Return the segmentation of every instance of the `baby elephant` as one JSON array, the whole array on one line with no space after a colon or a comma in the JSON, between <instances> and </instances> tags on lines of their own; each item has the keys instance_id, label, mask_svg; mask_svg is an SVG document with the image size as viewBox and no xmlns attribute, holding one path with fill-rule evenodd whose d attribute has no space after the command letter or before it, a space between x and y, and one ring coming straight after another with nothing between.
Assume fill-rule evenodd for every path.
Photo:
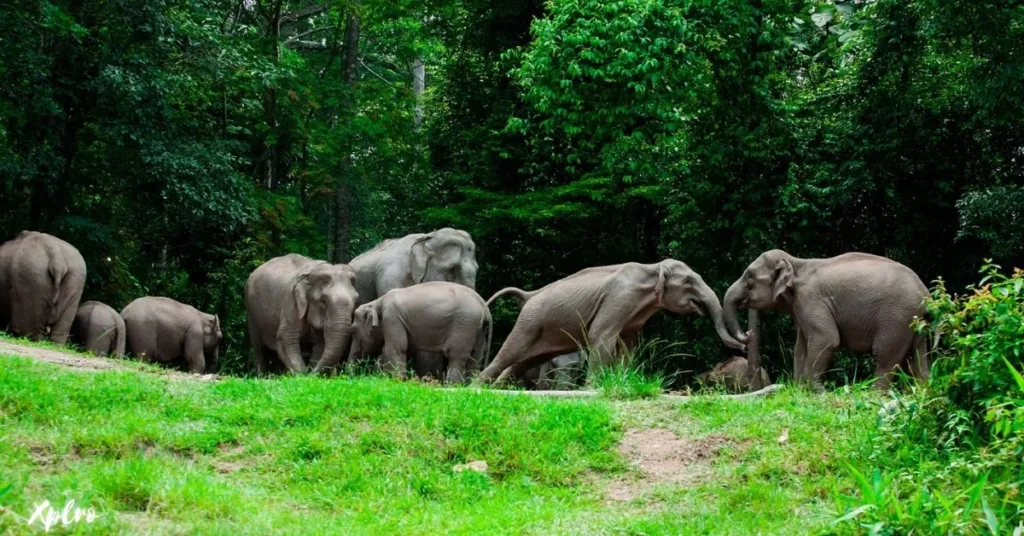
<instances>
[{"instance_id":1,"label":"baby elephant","mask_svg":"<svg viewBox=\"0 0 1024 536\"><path fill-rule=\"evenodd\" d=\"M383 353L383 366L400 377L405 377L408 352L440 352L448 359L447 381L453 383L464 382L466 370L475 370L477 363L488 358L493 325L491 316L483 300L473 289L459 284L446 282L427 282L408 287L390 290L384 296L356 308L353 320L353 339L349 360Z\"/></svg>"},{"instance_id":2,"label":"baby elephant","mask_svg":"<svg viewBox=\"0 0 1024 536\"><path fill-rule=\"evenodd\" d=\"M752 385L747 380L748 360L742 357L734 356L714 366L712 370L702 373L696 377L701 383L716 384L722 384L728 391L737 392L760 389L770 385L770 378L764 369L760 367Z\"/></svg>"},{"instance_id":3,"label":"baby elephant","mask_svg":"<svg viewBox=\"0 0 1024 536\"><path fill-rule=\"evenodd\" d=\"M202 313L193 307L165 297L142 297L131 302L121 313L127 328L127 347L131 353L148 361L167 365L184 361L190 372L199 374L216 372L219 345L222 335L218 316Z\"/></svg>"},{"instance_id":4,"label":"baby elephant","mask_svg":"<svg viewBox=\"0 0 1024 536\"><path fill-rule=\"evenodd\" d=\"M71 331L72 340L97 356L111 355L117 357L121 357L125 354L126 340L126 329L124 321L118 312L109 306L97 301L89 301L80 305L75 316Z\"/></svg>"}]
</instances>

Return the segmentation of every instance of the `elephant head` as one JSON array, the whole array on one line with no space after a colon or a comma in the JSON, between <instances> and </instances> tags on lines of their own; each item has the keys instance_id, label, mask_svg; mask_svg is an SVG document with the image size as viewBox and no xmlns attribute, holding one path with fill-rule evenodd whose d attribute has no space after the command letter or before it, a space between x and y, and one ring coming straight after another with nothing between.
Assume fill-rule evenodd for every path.
<instances>
[{"instance_id":1,"label":"elephant head","mask_svg":"<svg viewBox=\"0 0 1024 536\"><path fill-rule=\"evenodd\" d=\"M203 327L203 342L204 354L206 358L206 374L216 373L219 360L219 346L222 339L222 334L219 316L200 312L201 319Z\"/></svg>"},{"instance_id":2,"label":"elephant head","mask_svg":"<svg viewBox=\"0 0 1024 536\"><path fill-rule=\"evenodd\" d=\"M733 349L744 350L744 344L729 334L723 319L723 310L716 293L703 281L702 277L681 261L669 259L659 264L658 280L655 291L660 304L666 309L678 314L707 314L712 318L717 332L723 343Z\"/></svg>"},{"instance_id":3,"label":"elephant head","mask_svg":"<svg viewBox=\"0 0 1024 536\"><path fill-rule=\"evenodd\" d=\"M351 350L349 355L349 359L358 359L366 355L372 355L379 354L383 345L383 334L380 326L381 306L382 300L378 299L358 307L353 315L352 340Z\"/></svg>"},{"instance_id":4,"label":"elephant head","mask_svg":"<svg viewBox=\"0 0 1024 536\"><path fill-rule=\"evenodd\" d=\"M444 281L456 283L475 289L475 285L478 267L475 257L475 244L467 232L450 228L443 228L424 235L416 240L411 247L411 274L416 284L428 281Z\"/></svg>"},{"instance_id":5,"label":"elephant head","mask_svg":"<svg viewBox=\"0 0 1024 536\"><path fill-rule=\"evenodd\" d=\"M746 308L762 311L779 309L788 310L794 287L794 268L795 258L781 250L771 250L762 254L748 266L741 276L729 287L723 302L724 315L728 329L735 339L746 343L748 338L740 326L737 317L737 309Z\"/></svg>"},{"instance_id":6,"label":"elephant head","mask_svg":"<svg viewBox=\"0 0 1024 536\"><path fill-rule=\"evenodd\" d=\"M286 323L296 332L289 337L297 345L303 326L323 335L324 347L322 355L316 366L316 371L328 369L339 363L349 343L351 334L352 311L358 298L354 286L356 273L347 265L334 265L327 263L318 263L310 269L299 274L291 288L290 305L286 311ZM299 355L297 348L293 355Z\"/></svg>"}]
</instances>

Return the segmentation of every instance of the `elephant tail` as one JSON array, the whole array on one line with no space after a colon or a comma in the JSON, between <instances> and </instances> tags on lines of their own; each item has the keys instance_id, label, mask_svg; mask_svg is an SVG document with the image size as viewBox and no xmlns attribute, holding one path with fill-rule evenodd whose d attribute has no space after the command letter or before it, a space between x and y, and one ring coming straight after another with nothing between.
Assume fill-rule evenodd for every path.
<instances>
[{"instance_id":1,"label":"elephant tail","mask_svg":"<svg viewBox=\"0 0 1024 536\"><path fill-rule=\"evenodd\" d=\"M476 352L476 358L481 365L481 371L490 364L490 353L492 341L493 329L493 319L488 309L485 313L480 329L480 335L484 335L484 330L486 330L486 336L478 336Z\"/></svg>"},{"instance_id":2,"label":"elephant tail","mask_svg":"<svg viewBox=\"0 0 1024 536\"><path fill-rule=\"evenodd\" d=\"M53 292L47 304L49 311L47 325L54 326L60 318L62 311L60 305L62 284L69 271L67 265L59 251L57 254L51 254L48 265L48 275L50 275Z\"/></svg>"},{"instance_id":3,"label":"elephant tail","mask_svg":"<svg viewBox=\"0 0 1024 536\"><path fill-rule=\"evenodd\" d=\"M489 298L486 302L487 308L498 298L505 295L511 294L515 295L520 306L521 307L531 298L539 292L537 290L528 292L515 287L507 287L500 290Z\"/></svg>"},{"instance_id":4,"label":"elephant tail","mask_svg":"<svg viewBox=\"0 0 1024 536\"><path fill-rule=\"evenodd\" d=\"M124 357L126 345L126 327L122 321L119 325L115 327L115 345L113 349L113 353L115 357Z\"/></svg>"}]
</instances>

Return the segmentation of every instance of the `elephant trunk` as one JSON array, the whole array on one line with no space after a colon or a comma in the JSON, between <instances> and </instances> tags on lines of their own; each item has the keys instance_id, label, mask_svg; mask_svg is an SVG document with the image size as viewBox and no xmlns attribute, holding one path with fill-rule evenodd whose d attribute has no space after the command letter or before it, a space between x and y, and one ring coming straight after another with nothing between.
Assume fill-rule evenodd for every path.
<instances>
[{"instance_id":1,"label":"elephant trunk","mask_svg":"<svg viewBox=\"0 0 1024 536\"><path fill-rule=\"evenodd\" d=\"M347 351L351 341L351 318L344 318L330 323L324 334L325 344L323 353L313 372L316 373L330 369L334 367L340 362L344 352Z\"/></svg>"},{"instance_id":2,"label":"elephant trunk","mask_svg":"<svg viewBox=\"0 0 1024 536\"><path fill-rule=\"evenodd\" d=\"M742 277L730 286L723 300L723 315L726 328L735 340L739 341L745 344L748 339L740 325L737 316L739 304L744 298L743 281Z\"/></svg>"},{"instance_id":3,"label":"elephant trunk","mask_svg":"<svg viewBox=\"0 0 1024 536\"><path fill-rule=\"evenodd\" d=\"M716 331L724 344L731 348L741 351L745 350L744 342L736 339L727 328L723 316L723 310L717 297L711 289L704 284L700 290L701 298L706 308L714 323Z\"/></svg>"}]
</instances>

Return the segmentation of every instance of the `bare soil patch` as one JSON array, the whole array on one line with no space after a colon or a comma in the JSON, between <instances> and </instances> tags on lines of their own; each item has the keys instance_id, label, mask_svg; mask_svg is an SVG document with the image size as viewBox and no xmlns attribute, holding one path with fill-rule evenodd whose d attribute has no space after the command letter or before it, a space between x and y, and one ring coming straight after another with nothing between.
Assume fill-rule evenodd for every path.
<instances>
[{"instance_id":1,"label":"bare soil patch","mask_svg":"<svg viewBox=\"0 0 1024 536\"><path fill-rule=\"evenodd\" d=\"M170 370L155 372L147 370L128 367L117 359L98 357L85 357L50 349L31 346L25 346L0 340L0 355L10 355L28 358L38 361L54 364L79 372L93 372L117 370L122 371L132 371L166 376L170 379L177 380L200 381L215 381L219 378L215 374L199 375L191 374Z\"/></svg>"},{"instance_id":2,"label":"bare soil patch","mask_svg":"<svg viewBox=\"0 0 1024 536\"><path fill-rule=\"evenodd\" d=\"M709 472L710 462L730 440L722 435L713 435L698 439L681 438L671 431L661 428L628 430L617 448L618 452L629 460L636 471L635 475L613 481L606 489L608 499L614 501L631 501L645 494L658 485L692 486L700 482Z\"/></svg>"}]
</instances>

